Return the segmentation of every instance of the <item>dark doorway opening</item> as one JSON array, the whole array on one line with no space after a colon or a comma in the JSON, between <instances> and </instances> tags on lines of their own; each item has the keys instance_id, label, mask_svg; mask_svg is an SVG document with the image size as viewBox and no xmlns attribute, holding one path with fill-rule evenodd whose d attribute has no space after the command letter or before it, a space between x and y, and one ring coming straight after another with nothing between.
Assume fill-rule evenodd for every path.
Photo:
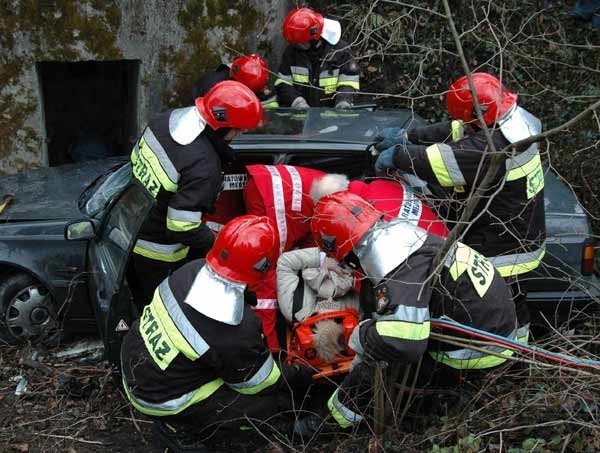
<instances>
[{"instance_id":1,"label":"dark doorway opening","mask_svg":"<svg viewBox=\"0 0 600 453\"><path fill-rule=\"evenodd\" d=\"M138 131L137 112L140 60L120 60L115 61L55 62L41 62L36 65L39 77L44 108L48 161L51 166L128 154L136 139Z\"/></svg>"}]
</instances>

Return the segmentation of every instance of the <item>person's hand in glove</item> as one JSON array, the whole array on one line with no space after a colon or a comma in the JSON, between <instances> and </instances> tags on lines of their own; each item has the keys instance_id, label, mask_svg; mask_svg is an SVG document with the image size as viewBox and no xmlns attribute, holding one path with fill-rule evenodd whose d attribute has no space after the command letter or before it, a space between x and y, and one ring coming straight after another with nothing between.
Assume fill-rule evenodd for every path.
<instances>
[{"instance_id":1,"label":"person's hand in glove","mask_svg":"<svg viewBox=\"0 0 600 453\"><path fill-rule=\"evenodd\" d=\"M400 144L411 144L407 137L407 132L404 128L398 127L394 127L392 128L385 128L375 136L375 143L374 147L379 151L385 150L392 146Z\"/></svg>"},{"instance_id":2,"label":"person's hand in glove","mask_svg":"<svg viewBox=\"0 0 600 453\"><path fill-rule=\"evenodd\" d=\"M302 365L298 363L288 364L280 361L280 368L282 372L284 380L284 385L288 385L292 388L301 391L308 389L313 384L313 380L312 376L316 373L314 369Z\"/></svg>"},{"instance_id":3,"label":"person's hand in glove","mask_svg":"<svg viewBox=\"0 0 600 453\"><path fill-rule=\"evenodd\" d=\"M291 105L292 108L297 109L307 109L310 107L305 98L304 98L300 96L296 98L295 98Z\"/></svg>"},{"instance_id":4,"label":"person's hand in glove","mask_svg":"<svg viewBox=\"0 0 600 453\"><path fill-rule=\"evenodd\" d=\"M352 105L350 102L343 100L336 103L335 106L336 109L349 109L353 106Z\"/></svg>"},{"instance_id":5,"label":"person's hand in glove","mask_svg":"<svg viewBox=\"0 0 600 453\"><path fill-rule=\"evenodd\" d=\"M394 161L395 146L391 146L379 154L375 163L375 169L376 173L380 174L385 172L388 168L395 168Z\"/></svg>"}]
</instances>

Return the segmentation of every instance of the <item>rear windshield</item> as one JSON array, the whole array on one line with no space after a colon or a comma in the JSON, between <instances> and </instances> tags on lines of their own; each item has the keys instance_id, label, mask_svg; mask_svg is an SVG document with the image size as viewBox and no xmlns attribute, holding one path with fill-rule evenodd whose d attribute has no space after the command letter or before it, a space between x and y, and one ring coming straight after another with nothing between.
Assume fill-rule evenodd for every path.
<instances>
[{"instance_id":1,"label":"rear windshield","mask_svg":"<svg viewBox=\"0 0 600 453\"><path fill-rule=\"evenodd\" d=\"M547 169L545 175L545 184L544 188L545 196L545 207L546 213L561 214L584 214L583 208L581 206L572 190L567 183L559 179L559 178L553 170Z\"/></svg>"}]
</instances>

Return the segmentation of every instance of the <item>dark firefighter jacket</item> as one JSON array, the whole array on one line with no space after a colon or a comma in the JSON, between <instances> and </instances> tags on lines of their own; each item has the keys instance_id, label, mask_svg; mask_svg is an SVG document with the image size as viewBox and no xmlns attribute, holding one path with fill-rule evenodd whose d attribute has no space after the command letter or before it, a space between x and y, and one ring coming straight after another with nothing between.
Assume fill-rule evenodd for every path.
<instances>
[{"instance_id":1,"label":"dark firefighter jacket","mask_svg":"<svg viewBox=\"0 0 600 453\"><path fill-rule=\"evenodd\" d=\"M214 206L222 185L222 164L233 160L233 150L208 127L189 145L181 145L174 141L169 132L169 121L171 110L160 114L150 121L137 144L133 148L131 156L134 176L145 186L156 199L156 203L141 229L133 252L151 259L167 262L179 261L187 256L190 248L206 251L211 247L214 240L213 232L202 222L202 214L214 212Z\"/></svg>"},{"instance_id":2,"label":"dark firefighter jacket","mask_svg":"<svg viewBox=\"0 0 600 453\"><path fill-rule=\"evenodd\" d=\"M437 351L448 351L457 348L450 345L438 345L428 340L430 331L430 317L438 318L446 316L460 323L503 336L514 336L516 332L516 316L509 287L487 259L466 245L458 243L452 248L444 265L438 282L428 278L431 274L431 263L443 243L443 239L429 234L423 245L373 287L373 298L381 303L382 299L387 299L388 305L385 314L376 320L370 320L360 324L360 341L367 357L388 362L415 362L427 350L437 359L453 367L461 369L488 368L502 363L504 359L467 350L456 351L447 357ZM510 354L510 350L502 350L505 354Z\"/></svg>"},{"instance_id":3,"label":"dark firefighter jacket","mask_svg":"<svg viewBox=\"0 0 600 453\"><path fill-rule=\"evenodd\" d=\"M210 397L216 390L225 385L242 394L252 395L272 389L280 382L281 371L264 343L261 324L249 305L245 303L243 317L239 325L230 325L205 316L184 302L200 269L204 266L204 260L195 260L185 265L163 281L156 291L151 304L145 307L141 318L134 322L123 342L121 356L124 386L131 402L141 412L150 415L161 416L175 414ZM213 300L213 304L219 304L219 300Z\"/></svg>"},{"instance_id":4,"label":"dark firefighter jacket","mask_svg":"<svg viewBox=\"0 0 600 453\"><path fill-rule=\"evenodd\" d=\"M379 318L363 321L358 327L358 345L351 340L350 344L367 364L379 361L390 363L414 363L426 352L435 360L457 370L476 370L487 369L503 364L513 351L504 347L486 346L482 352L429 340L431 318L447 317L462 324L514 339L516 335L517 322L515 310L509 286L486 258L466 245L457 243L451 248L440 271L439 280L430 278L432 271L432 261L443 244L443 239L431 234L409 256L374 285L365 279L361 293L363 303L387 307ZM348 427L360 421L363 417L351 409L345 389L356 384L356 376L351 372L342 385L342 391L336 390L328 401L328 410L340 426ZM380 262L387 260L379 256L372 256ZM365 268L366 275L371 273Z\"/></svg>"},{"instance_id":5,"label":"dark firefighter jacket","mask_svg":"<svg viewBox=\"0 0 600 453\"><path fill-rule=\"evenodd\" d=\"M209 72L203 75L193 86L191 103L194 104L195 99L198 97L202 97L214 86L218 83L223 81L232 80L230 76L230 66L222 63L215 71ZM255 93L261 102L264 109L265 108L274 108L278 107L276 96L269 89L263 92Z\"/></svg>"},{"instance_id":6,"label":"dark firefighter jacket","mask_svg":"<svg viewBox=\"0 0 600 453\"><path fill-rule=\"evenodd\" d=\"M475 212L477 218L466 234L463 241L490 259L502 276L508 277L526 273L538 267L544 255L545 245L544 176L536 144L525 150L519 148L514 156L509 156L498 171L490 188L480 201ZM459 205L468 198L472 188L481 183L491 159L483 131L479 130L460 138L460 123L455 121L409 130L408 137L413 145L397 145L393 161L397 168L405 170L412 169L417 176L431 184L453 190L453 196ZM490 130L495 147L498 152L510 144L498 127ZM497 191L504 184L490 202L489 197Z\"/></svg>"},{"instance_id":7,"label":"dark firefighter jacket","mask_svg":"<svg viewBox=\"0 0 600 453\"><path fill-rule=\"evenodd\" d=\"M321 39L321 47L302 50L290 45L284 52L275 84L279 105L284 106L290 106L297 97L303 97L312 107L325 106L333 106L335 97L335 103L345 100L351 103L355 92L359 90L359 77L358 66L354 61L351 53L348 44L342 41L333 46Z\"/></svg>"}]
</instances>

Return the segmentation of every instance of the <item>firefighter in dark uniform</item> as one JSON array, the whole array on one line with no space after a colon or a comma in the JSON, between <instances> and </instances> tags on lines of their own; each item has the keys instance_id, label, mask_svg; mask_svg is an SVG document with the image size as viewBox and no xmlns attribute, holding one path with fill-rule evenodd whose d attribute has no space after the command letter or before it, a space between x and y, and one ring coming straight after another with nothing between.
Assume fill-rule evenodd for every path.
<instances>
[{"instance_id":1,"label":"firefighter in dark uniform","mask_svg":"<svg viewBox=\"0 0 600 453\"><path fill-rule=\"evenodd\" d=\"M504 164L475 211L477 216L462 240L468 245L486 256L511 285L519 320L518 341L527 342L529 335L529 313L526 303L526 292L522 282L527 274L539 266L545 252L544 175L537 143L509 150ZM461 207L473 188L481 183L491 159L484 133L474 118L474 104L466 76L452 83L446 98L448 110L452 121L404 131L397 128L384 130L377 147L385 150L378 157L375 168L380 171L392 168L414 173L430 185L453 191L451 196ZM489 129L497 152L518 141L541 133L540 120L517 104L517 94L506 89L496 77L486 73L473 73L473 81L477 97L483 111L483 118Z\"/></svg>"},{"instance_id":2,"label":"firefighter in dark uniform","mask_svg":"<svg viewBox=\"0 0 600 453\"><path fill-rule=\"evenodd\" d=\"M194 85L192 91L192 100L205 95L213 86L222 81L233 80L240 82L249 87L257 96L261 102L264 108L274 108L278 107L276 96L267 86L269 78L269 72L266 62L259 56L251 53L251 55L239 57L229 64L221 64L214 71L204 74Z\"/></svg>"},{"instance_id":3,"label":"firefighter in dark uniform","mask_svg":"<svg viewBox=\"0 0 600 453\"><path fill-rule=\"evenodd\" d=\"M311 223L311 230L321 249L338 261L345 260L360 269L366 277L361 300L369 291L375 303L376 319L363 320L351 334L349 345L363 361L355 365L338 390L334 392L327 404L329 414L341 428L350 427L362 420L372 396L369 365L378 362L410 364L416 362L423 356L423 362L436 364L439 372L450 376L470 370L485 370L503 364L513 351L499 347L484 347L497 355L429 341L430 318L446 316L460 323L514 339L516 332L516 316L509 287L487 259L466 245L457 243L452 247L439 271L439 277L432 278L432 262L445 239L429 233L415 225L400 220L382 221L383 214L358 195L348 192L338 192L323 198L317 203ZM322 423L318 416L309 416L296 423L296 433L309 434ZM433 370L432 365L422 366L422 370ZM420 376L420 380L432 379L434 376Z\"/></svg>"},{"instance_id":4,"label":"firefighter in dark uniform","mask_svg":"<svg viewBox=\"0 0 600 453\"><path fill-rule=\"evenodd\" d=\"M290 12L286 18L283 27L283 35L290 45L284 51L275 84L279 105L302 109L303 108L323 106L334 106L338 108L351 108L355 92L359 91L359 73L348 44L340 40L341 34L341 26L339 22L325 18L320 14L308 8L299 8Z\"/></svg>"},{"instance_id":5,"label":"firefighter in dark uniform","mask_svg":"<svg viewBox=\"0 0 600 453\"><path fill-rule=\"evenodd\" d=\"M214 86L205 96L196 99L195 106L167 111L158 115L149 122L131 155L134 175L156 199L156 204L141 228L134 250L133 261L135 270L142 292L139 302L148 303L152 297L152 291L170 272L183 264L190 258L204 256L214 242L214 235L202 220L203 214L212 212L222 184L222 165L233 159L233 152L228 143L242 130L255 128L262 117L262 107L254 93L247 86L235 81L224 81Z\"/></svg>"},{"instance_id":6,"label":"firefighter in dark uniform","mask_svg":"<svg viewBox=\"0 0 600 453\"><path fill-rule=\"evenodd\" d=\"M176 451L187 451L184 444L194 445L199 441L190 435L242 418L265 420L282 410L281 389L310 379L311 372L297 366L293 368L276 362L264 342L261 324L249 305L254 298L247 290L247 285L257 283L271 266L275 266L279 253L277 230L270 218L246 215L231 221L223 228L206 258L190 262L166 278L155 291L152 303L146 306L140 319L135 321L122 343L121 360L124 390L132 405L140 412L154 419L157 432L162 443Z\"/></svg>"}]
</instances>

